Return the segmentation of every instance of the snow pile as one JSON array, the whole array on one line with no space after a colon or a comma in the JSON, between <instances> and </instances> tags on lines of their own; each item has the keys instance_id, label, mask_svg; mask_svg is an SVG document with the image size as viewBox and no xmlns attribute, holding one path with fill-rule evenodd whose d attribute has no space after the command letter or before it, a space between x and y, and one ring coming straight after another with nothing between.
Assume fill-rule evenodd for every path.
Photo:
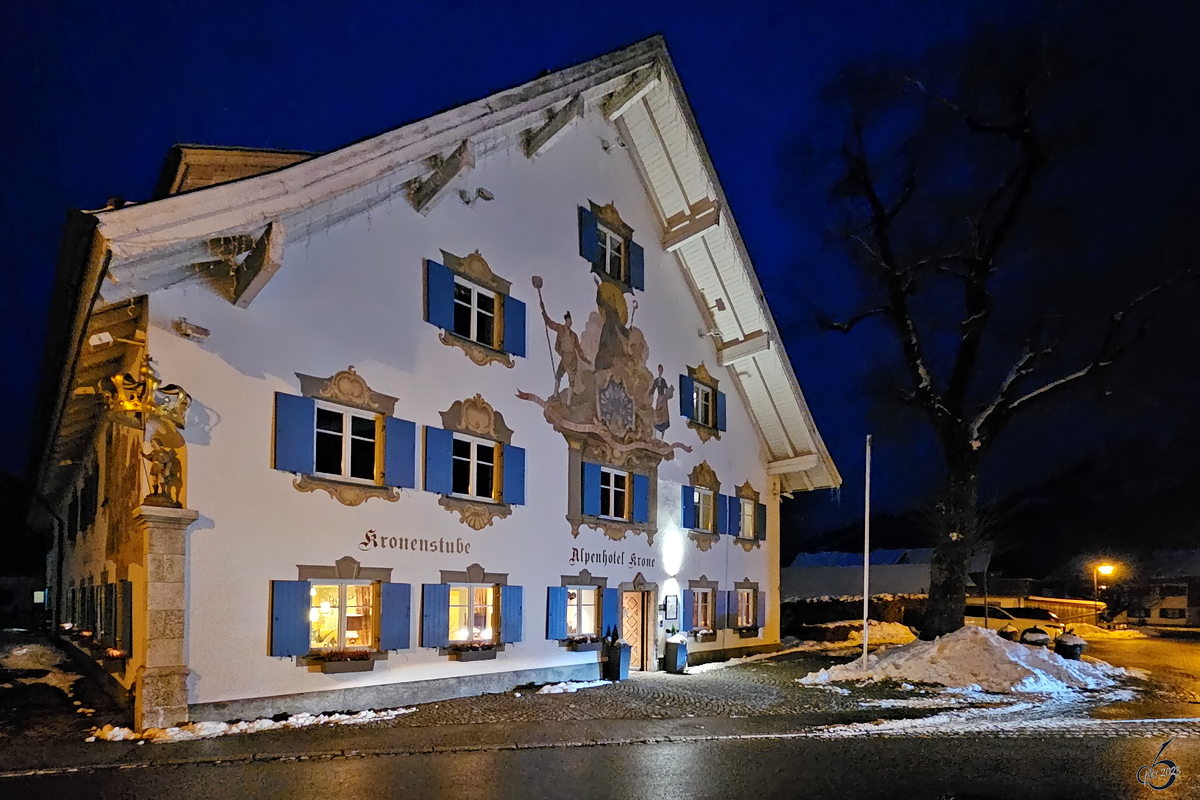
<instances>
[{"instance_id":1,"label":"snow pile","mask_svg":"<svg viewBox=\"0 0 1200 800\"><path fill-rule=\"evenodd\" d=\"M139 733L127 728L108 725L93 730L87 741L116 741L137 740L157 743L191 741L235 734L264 732L274 730L297 729L320 725L351 725L390 720L402 715L415 712L417 708L396 708L377 711L368 710L352 714L338 713L318 714L300 713L281 721L266 718L230 723L212 721L189 723L183 726L166 728L151 728Z\"/></svg>"},{"instance_id":2,"label":"snow pile","mask_svg":"<svg viewBox=\"0 0 1200 800\"><path fill-rule=\"evenodd\" d=\"M900 623L869 620L868 637L868 645L901 645L911 643L916 637L908 627ZM848 642L861 645L862 641L862 625L859 621L850 633Z\"/></svg>"},{"instance_id":3,"label":"snow pile","mask_svg":"<svg viewBox=\"0 0 1200 800\"><path fill-rule=\"evenodd\" d=\"M1151 638L1148 634L1138 630L1130 629L1118 629L1110 630L1086 623L1077 623L1070 626L1071 632L1088 640L1111 639L1140 639Z\"/></svg>"},{"instance_id":4,"label":"snow pile","mask_svg":"<svg viewBox=\"0 0 1200 800\"><path fill-rule=\"evenodd\" d=\"M38 644L13 644L0 648L0 667L12 670L45 670L48 674L41 677L23 677L16 679L25 684L43 683L57 688L71 696L73 686L80 676L57 669L57 665L65 661L65 656L53 648Z\"/></svg>"},{"instance_id":5,"label":"snow pile","mask_svg":"<svg viewBox=\"0 0 1200 800\"><path fill-rule=\"evenodd\" d=\"M605 680L597 680L593 681L581 681L563 682L555 684L549 684L542 686L536 694L543 695L565 693L573 693L579 690L598 687L611 684L611 681Z\"/></svg>"},{"instance_id":6,"label":"snow pile","mask_svg":"<svg viewBox=\"0 0 1200 800\"><path fill-rule=\"evenodd\" d=\"M991 631L973 626L966 627L932 641L917 641L880 655L868 656L868 668L864 673L858 661L818 671L798 680L802 684L817 685L840 680L890 680L938 684L951 687L978 687L987 692L1016 692L1061 693L1076 689L1099 689L1113 687L1118 679L1130 676L1126 670L1095 661L1085 662L1065 659L1044 648L1032 647L1004 640Z\"/></svg>"}]
</instances>

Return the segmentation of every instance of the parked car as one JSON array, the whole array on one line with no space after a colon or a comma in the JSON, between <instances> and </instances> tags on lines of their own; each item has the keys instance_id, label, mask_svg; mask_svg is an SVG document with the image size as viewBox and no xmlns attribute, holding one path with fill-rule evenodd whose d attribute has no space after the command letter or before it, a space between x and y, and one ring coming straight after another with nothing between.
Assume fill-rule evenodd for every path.
<instances>
[{"instance_id":1,"label":"parked car","mask_svg":"<svg viewBox=\"0 0 1200 800\"><path fill-rule=\"evenodd\" d=\"M968 604L965 608L964 624L980 627L985 627L991 630L999 630L1007 626L1012 626L1018 633L1031 626L1015 618L1007 612L1013 609L1002 609L998 607Z\"/></svg>"},{"instance_id":2,"label":"parked car","mask_svg":"<svg viewBox=\"0 0 1200 800\"><path fill-rule=\"evenodd\" d=\"M1004 608L1008 614L1021 622L1016 626L1022 630L1032 627L1038 627L1045 631L1053 640L1066 633L1066 627L1054 613L1042 608L1032 607Z\"/></svg>"}]
</instances>

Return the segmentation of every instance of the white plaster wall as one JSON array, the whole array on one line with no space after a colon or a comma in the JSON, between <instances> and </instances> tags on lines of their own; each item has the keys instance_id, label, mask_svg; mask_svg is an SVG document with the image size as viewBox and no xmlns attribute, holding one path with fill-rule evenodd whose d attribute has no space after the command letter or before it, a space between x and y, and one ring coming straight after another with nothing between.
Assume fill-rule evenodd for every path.
<instances>
[{"instance_id":1,"label":"white plaster wall","mask_svg":"<svg viewBox=\"0 0 1200 800\"><path fill-rule=\"evenodd\" d=\"M758 437L726 371L717 369L712 340L696 335L703 323L674 258L658 249L658 229L629 155L622 149L602 150L598 139L616 140L614 129L590 116L539 159L530 162L516 149L488 156L460 186L488 188L496 198L467 208L452 194L423 218L401 199L288 249L283 266L248 309L237 309L201 284L174 287L151 296L150 350L165 380L185 387L195 399L185 435L189 443L189 506L202 515L189 532L187 661L193 672L189 693L194 703L593 661L596 653L571 653L545 638L546 589L583 566L570 563L574 548L625 554L625 566L589 567L615 586L639 573L662 588L673 575L682 587L702 574L728 588L746 576L767 588L767 547L746 553L728 537L704 553L679 530L679 488L695 465L707 458L728 495L748 478L770 503ZM579 330L595 306L593 277L578 251L576 207L613 201L645 249L647 291L639 293L635 324L646 334L652 371L661 362L672 384L689 364L706 363L728 392L727 433L705 444L679 419L675 398L667 438L695 448L659 468L659 534L651 548L640 534L616 543L586 527L573 539L567 521L567 443L544 421L540 406L516 398L518 388L545 397L553 390L552 367L531 276L542 275L547 309L557 320L569 308ZM396 416L440 427L439 411L478 392L501 412L527 456L527 505L476 533L436 504L438 496L406 489L397 503L373 499L358 507L343 506L323 492L300 493L292 485L293 475L271 469L273 392L300 393L295 371L324 378L352 364L374 390L398 397ZM393 581L414 584L412 649L393 653L368 673L324 676L267 655L269 581L297 579L297 564L331 564L349 554L369 567L393 567ZM515 368L475 366L461 350L440 344L437 329L423 320L422 258L440 259L439 248L463 256L477 249L528 307L527 358L517 358ZM510 646L493 661L457 663L418 646L421 583L439 583L439 569L462 570L474 561L524 587L524 642ZM454 555L358 548L365 531L470 543L470 554ZM205 342L185 341L171 332L170 321L179 316L213 331ZM630 554L654 559L654 567L630 567Z\"/></svg>"}]
</instances>

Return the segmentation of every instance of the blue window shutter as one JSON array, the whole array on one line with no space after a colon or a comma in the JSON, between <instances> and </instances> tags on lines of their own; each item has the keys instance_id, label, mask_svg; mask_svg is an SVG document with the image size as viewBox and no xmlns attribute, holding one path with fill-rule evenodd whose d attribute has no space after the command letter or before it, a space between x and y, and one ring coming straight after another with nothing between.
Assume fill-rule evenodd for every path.
<instances>
[{"instance_id":1,"label":"blue window shutter","mask_svg":"<svg viewBox=\"0 0 1200 800\"><path fill-rule=\"evenodd\" d=\"M120 581L120 634L118 647L128 655L132 656L133 636L133 585L131 581Z\"/></svg>"},{"instance_id":2,"label":"blue window shutter","mask_svg":"<svg viewBox=\"0 0 1200 800\"><path fill-rule=\"evenodd\" d=\"M442 264L426 259L425 306L425 319L439 328L452 331L454 327L454 273Z\"/></svg>"},{"instance_id":3,"label":"blue window shutter","mask_svg":"<svg viewBox=\"0 0 1200 800\"><path fill-rule=\"evenodd\" d=\"M727 518L729 505L729 498L725 495L717 494L715 499L716 501L715 518L715 533L723 534L728 532Z\"/></svg>"},{"instance_id":4,"label":"blue window shutter","mask_svg":"<svg viewBox=\"0 0 1200 800\"><path fill-rule=\"evenodd\" d=\"M580 206L578 210L579 228L579 251L581 256L594 265L599 261L599 247L597 229L597 221L595 215L587 208Z\"/></svg>"},{"instance_id":5,"label":"blue window shutter","mask_svg":"<svg viewBox=\"0 0 1200 800\"><path fill-rule=\"evenodd\" d=\"M515 356L526 357L526 306L522 301L510 296L502 296L503 310L503 340L502 344L503 350Z\"/></svg>"},{"instance_id":6,"label":"blue window shutter","mask_svg":"<svg viewBox=\"0 0 1200 800\"><path fill-rule=\"evenodd\" d=\"M502 502L507 503L521 505L525 503L526 476L525 472L526 457L525 449L505 443L502 450Z\"/></svg>"},{"instance_id":7,"label":"blue window shutter","mask_svg":"<svg viewBox=\"0 0 1200 800\"><path fill-rule=\"evenodd\" d=\"M452 490L452 461L453 433L447 430L426 426L424 430L425 434L425 459L424 482L426 491L441 494L450 494Z\"/></svg>"},{"instance_id":8,"label":"blue window shutter","mask_svg":"<svg viewBox=\"0 0 1200 800\"><path fill-rule=\"evenodd\" d=\"M741 499L736 496L730 496L728 503L728 523L727 532L734 537L739 536L741 532Z\"/></svg>"},{"instance_id":9,"label":"blue window shutter","mask_svg":"<svg viewBox=\"0 0 1200 800\"><path fill-rule=\"evenodd\" d=\"M717 391L716 394L716 427L718 431L726 431L726 408L727 406L726 393Z\"/></svg>"},{"instance_id":10,"label":"blue window shutter","mask_svg":"<svg viewBox=\"0 0 1200 800\"><path fill-rule=\"evenodd\" d=\"M607 635L614 629L619 635L620 627L619 623L620 617L620 591L616 588L605 588L603 591L601 625L600 629L603 635Z\"/></svg>"},{"instance_id":11,"label":"blue window shutter","mask_svg":"<svg viewBox=\"0 0 1200 800\"><path fill-rule=\"evenodd\" d=\"M726 629L729 610L729 595L728 591L714 590L715 599L714 630Z\"/></svg>"},{"instance_id":12,"label":"blue window shutter","mask_svg":"<svg viewBox=\"0 0 1200 800\"><path fill-rule=\"evenodd\" d=\"M422 584L422 621L420 635L420 647L449 647L449 604L450 584Z\"/></svg>"},{"instance_id":13,"label":"blue window shutter","mask_svg":"<svg viewBox=\"0 0 1200 800\"><path fill-rule=\"evenodd\" d=\"M600 515L600 480L601 470L598 464L583 462L582 513L585 515L596 516Z\"/></svg>"},{"instance_id":14,"label":"blue window shutter","mask_svg":"<svg viewBox=\"0 0 1200 800\"><path fill-rule=\"evenodd\" d=\"M767 598L767 593L760 590L755 591L757 606L757 614L756 623L757 627L765 627L767 615L767 610L766 606Z\"/></svg>"},{"instance_id":15,"label":"blue window shutter","mask_svg":"<svg viewBox=\"0 0 1200 800\"><path fill-rule=\"evenodd\" d=\"M395 583L385 582L381 584L380 609L380 633L379 646L382 651L410 649L411 611L411 585L406 583Z\"/></svg>"},{"instance_id":16,"label":"blue window shutter","mask_svg":"<svg viewBox=\"0 0 1200 800\"><path fill-rule=\"evenodd\" d=\"M315 430L316 410L315 399L276 392L275 398L274 469L310 475L315 470Z\"/></svg>"},{"instance_id":17,"label":"blue window shutter","mask_svg":"<svg viewBox=\"0 0 1200 800\"><path fill-rule=\"evenodd\" d=\"M694 592L690 589L682 590L683 596L682 604L683 608L683 617L679 626L681 631L691 631L696 629L693 623Z\"/></svg>"},{"instance_id":18,"label":"blue window shutter","mask_svg":"<svg viewBox=\"0 0 1200 800\"><path fill-rule=\"evenodd\" d=\"M641 246L630 240L628 244L628 255L630 270L630 284L633 289L644 290L645 286L644 271L644 251Z\"/></svg>"},{"instance_id":19,"label":"blue window shutter","mask_svg":"<svg viewBox=\"0 0 1200 800\"><path fill-rule=\"evenodd\" d=\"M693 393L695 392L693 379L682 373L679 377L680 394L679 392L679 404L681 416L687 419L694 419L695 412L694 407L695 398Z\"/></svg>"},{"instance_id":20,"label":"blue window shutter","mask_svg":"<svg viewBox=\"0 0 1200 800\"><path fill-rule=\"evenodd\" d=\"M568 637L566 616L567 606L567 587L548 587L547 596L547 609L546 638L550 640L564 640Z\"/></svg>"},{"instance_id":21,"label":"blue window shutter","mask_svg":"<svg viewBox=\"0 0 1200 800\"><path fill-rule=\"evenodd\" d=\"M388 416L385 420L384 483L388 486L407 488L415 488L415 450L416 426L414 422Z\"/></svg>"},{"instance_id":22,"label":"blue window shutter","mask_svg":"<svg viewBox=\"0 0 1200 800\"><path fill-rule=\"evenodd\" d=\"M306 655L310 649L309 611L311 606L310 589L310 581L278 581L271 581L271 610L270 655L280 657Z\"/></svg>"},{"instance_id":23,"label":"blue window shutter","mask_svg":"<svg viewBox=\"0 0 1200 800\"><path fill-rule=\"evenodd\" d=\"M681 486L681 495L682 513L681 526L685 529L694 529L696 525L695 494L693 486L688 485Z\"/></svg>"},{"instance_id":24,"label":"blue window shutter","mask_svg":"<svg viewBox=\"0 0 1200 800\"><path fill-rule=\"evenodd\" d=\"M501 643L518 643L522 641L523 623L523 586L500 586Z\"/></svg>"},{"instance_id":25,"label":"blue window shutter","mask_svg":"<svg viewBox=\"0 0 1200 800\"><path fill-rule=\"evenodd\" d=\"M649 476L638 474L633 474L632 478L633 488L632 521L636 523L649 523Z\"/></svg>"},{"instance_id":26,"label":"blue window shutter","mask_svg":"<svg viewBox=\"0 0 1200 800\"><path fill-rule=\"evenodd\" d=\"M756 526L755 535L758 540L766 541L767 523L767 513L766 505L762 503L758 503L756 509L756 514L755 518Z\"/></svg>"}]
</instances>

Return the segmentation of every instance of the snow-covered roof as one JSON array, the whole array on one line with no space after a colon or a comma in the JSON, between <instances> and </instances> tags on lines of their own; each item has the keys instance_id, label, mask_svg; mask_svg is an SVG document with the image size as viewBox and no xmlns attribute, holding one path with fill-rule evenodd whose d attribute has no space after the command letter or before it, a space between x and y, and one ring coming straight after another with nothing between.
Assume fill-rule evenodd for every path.
<instances>
[{"instance_id":1,"label":"snow-covered roof","mask_svg":"<svg viewBox=\"0 0 1200 800\"><path fill-rule=\"evenodd\" d=\"M837 487L842 480L817 430L662 36L657 36L587 62L336 150L263 174L96 213L84 288L106 303L132 298L184 281L201 280L229 243L260 243L271 266L238 305L247 305L282 261L282 249L400 195L423 212L481 157L520 146L530 158L553 143L557 131L585 112L602 114L616 127L641 176L660 223L664 250L673 253L712 332L719 366L724 366L746 402L768 456L768 473L781 475L784 491ZM429 189L419 206L414 187Z\"/></svg>"},{"instance_id":2,"label":"snow-covered roof","mask_svg":"<svg viewBox=\"0 0 1200 800\"><path fill-rule=\"evenodd\" d=\"M855 567L861 569L863 562L863 554L859 552L826 551L815 553L799 553L791 565L792 568L832 567ZM934 550L930 548L873 549L870 554L870 565L875 566L918 564L931 564ZM968 565L968 572L978 572L986 569L990 558L990 551L974 554Z\"/></svg>"}]
</instances>

